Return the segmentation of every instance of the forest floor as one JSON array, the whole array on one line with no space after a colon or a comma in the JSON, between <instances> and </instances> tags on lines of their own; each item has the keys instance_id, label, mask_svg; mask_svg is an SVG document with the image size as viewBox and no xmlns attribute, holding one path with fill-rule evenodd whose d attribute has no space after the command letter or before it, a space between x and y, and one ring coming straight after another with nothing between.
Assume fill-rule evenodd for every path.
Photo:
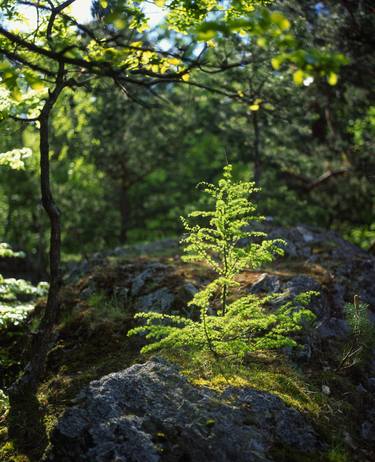
<instances>
[{"instance_id":1,"label":"forest floor","mask_svg":"<svg viewBox=\"0 0 375 462\"><path fill-rule=\"evenodd\" d=\"M127 331L134 326L134 314L152 304L167 312L186 314L186 305L196 289L205 284L210 278L209 270L203 265L184 264L173 246L163 251L157 250L147 256L131 255L108 255L97 258L81 271L71 273L63 290L60 317L56 328L57 340L48 357L47 375L40 387L38 397L43 415L43 421L47 435L51 432L66 408L72 405L79 391L92 381L112 372L125 369L133 364L146 362L150 356L139 354L144 342L141 338L127 337ZM279 396L287 405L299 410L325 439L328 445L324 455L316 459L326 462L370 461L375 453L372 440L365 441L361 433L366 411L374 403L368 383L371 378L368 364L360 364L338 371L337 367L342 356L344 338L332 328L330 333L320 325L320 334L314 336L310 346L296 355L286 351L254 354L241 364L214 361L207 355L191 355L184 353L164 353L164 357L178 364L191 383L221 391L231 386L255 388ZM309 285L313 280L321 288L322 298L318 301L320 321L339 317L335 303L337 288L332 282L332 272L338 268L338 257L332 254L338 244L325 239L314 246L309 244L310 253L307 257L297 252L260 271L246 271L239 276L239 294L249 292L253 286L260 293L266 293L274 283L280 291L293 281ZM12 381L24 362L25 329L36 330L44 305L41 299L25 328L16 328L13 335L0 340L2 349L7 349L11 361L6 371L8 383ZM7 438L6 415L0 419L0 460L6 462L26 462L39 460L46 444L43 438L32 447L20 450ZM289 452L285 454L281 451L275 461L303 461ZM367 256L358 251L357 257L366 261ZM319 254L319 259L310 258Z\"/></svg>"}]
</instances>

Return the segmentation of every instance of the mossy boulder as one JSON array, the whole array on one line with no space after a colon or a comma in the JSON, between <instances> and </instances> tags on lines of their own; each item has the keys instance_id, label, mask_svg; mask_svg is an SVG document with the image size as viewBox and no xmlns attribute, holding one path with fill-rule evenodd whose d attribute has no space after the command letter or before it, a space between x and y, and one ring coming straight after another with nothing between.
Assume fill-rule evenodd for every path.
<instances>
[{"instance_id":1,"label":"mossy boulder","mask_svg":"<svg viewBox=\"0 0 375 462\"><path fill-rule=\"evenodd\" d=\"M111 462L115 460L119 462L131 461L154 462L163 461L267 462L277 461L271 455L273 447L289 448L302 454L318 457L325 445L311 425L300 412L287 406L282 400L274 395L249 388L229 388L222 395L206 388L193 386L179 371L177 367L161 359L154 359L142 364L135 365L125 370L111 374L91 383L77 398L78 405L66 410L52 435L52 446L46 459L50 462Z\"/></svg>"}]
</instances>

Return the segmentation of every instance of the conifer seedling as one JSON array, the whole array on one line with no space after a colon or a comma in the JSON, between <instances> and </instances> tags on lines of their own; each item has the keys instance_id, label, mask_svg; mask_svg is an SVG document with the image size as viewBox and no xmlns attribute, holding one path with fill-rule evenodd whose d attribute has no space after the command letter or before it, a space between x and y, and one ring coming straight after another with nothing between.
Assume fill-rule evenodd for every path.
<instances>
[{"instance_id":1,"label":"conifer seedling","mask_svg":"<svg viewBox=\"0 0 375 462\"><path fill-rule=\"evenodd\" d=\"M137 313L134 318L143 321L143 325L136 327L129 331L128 335L144 334L149 343L143 347L142 352L183 349L198 351L209 350L215 357L229 356L241 359L251 352L296 345L296 340L290 335L301 330L306 323L314 318L313 313L306 308L312 294L308 292L300 295L292 302L288 302L277 309L272 309L268 306L272 296L261 298L253 294L247 294L237 298L235 293L239 286L236 276L245 270L251 270L271 261L278 255L282 255L284 241L267 239L265 232L254 231L254 225L264 218L256 214L256 205L249 199L256 190L253 183L245 181L234 182L232 174L232 165L227 165L217 185L206 183L200 183L204 193L209 195L211 207L208 211L194 211L181 220L187 235L181 241L184 246L183 261L203 263L212 269L216 276L210 283L195 294L189 305L199 310L199 321L183 316L162 314L154 311Z\"/></svg>"}]
</instances>

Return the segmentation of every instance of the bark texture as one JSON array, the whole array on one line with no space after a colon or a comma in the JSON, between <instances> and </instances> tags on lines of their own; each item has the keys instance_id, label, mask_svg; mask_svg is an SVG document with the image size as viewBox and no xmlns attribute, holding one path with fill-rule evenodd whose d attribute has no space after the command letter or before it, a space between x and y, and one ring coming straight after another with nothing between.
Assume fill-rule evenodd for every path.
<instances>
[{"instance_id":1,"label":"bark texture","mask_svg":"<svg viewBox=\"0 0 375 462\"><path fill-rule=\"evenodd\" d=\"M50 178L49 126L51 112L64 86L64 67L61 63L57 77L55 87L49 94L38 119L40 126L39 130L40 138L40 181L42 205L49 218L50 223L49 276L49 291L45 311L38 330L31 341L27 356L29 361L21 376L9 390L10 408L8 431L10 438L14 439L17 444L25 450L32 450L36 438L46 438L39 404L37 398L38 387L44 374L48 352L54 340L54 327L59 313L60 269L61 233L60 212L54 201L51 189Z\"/></svg>"}]
</instances>

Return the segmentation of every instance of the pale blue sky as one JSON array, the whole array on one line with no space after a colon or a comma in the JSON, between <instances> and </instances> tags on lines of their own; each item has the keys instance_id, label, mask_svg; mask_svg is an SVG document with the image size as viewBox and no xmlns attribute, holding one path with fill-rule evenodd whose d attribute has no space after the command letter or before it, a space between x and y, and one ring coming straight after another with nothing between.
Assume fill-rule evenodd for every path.
<instances>
[{"instance_id":1,"label":"pale blue sky","mask_svg":"<svg viewBox=\"0 0 375 462\"><path fill-rule=\"evenodd\" d=\"M91 18L91 6L92 0L76 0L71 7L73 14L78 21L82 23L88 22ZM164 15L162 10L151 3L145 3L144 11L149 18L149 23L151 27L154 26L160 22ZM33 25L36 21L35 8L31 7L23 7L23 12Z\"/></svg>"},{"instance_id":2,"label":"pale blue sky","mask_svg":"<svg viewBox=\"0 0 375 462\"><path fill-rule=\"evenodd\" d=\"M73 13L77 19L81 22L85 22L89 21L91 17L90 10L92 0L77 0L72 4ZM149 18L150 24L152 26L157 24L162 19L163 15L162 10L154 5L153 3L147 2L144 9L146 13Z\"/></svg>"}]
</instances>

